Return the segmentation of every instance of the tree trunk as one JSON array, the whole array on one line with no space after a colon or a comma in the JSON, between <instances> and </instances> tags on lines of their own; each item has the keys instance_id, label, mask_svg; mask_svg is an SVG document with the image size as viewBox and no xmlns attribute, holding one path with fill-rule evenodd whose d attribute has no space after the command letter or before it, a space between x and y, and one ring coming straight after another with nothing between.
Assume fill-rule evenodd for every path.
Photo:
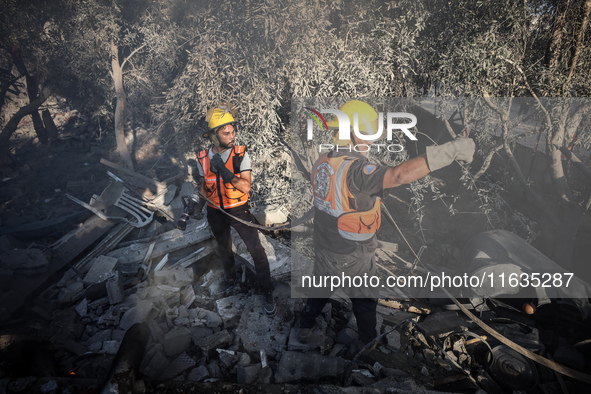
<instances>
[{"instance_id":1,"label":"tree trunk","mask_svg":"<svg viewBox=\"0 0 591 394\"><path fill-rule=\"evenodd\" d=\"M119 154L124 166L130 169L133 169L133 163L125 139L124 120L126 101L126 96L123 84L122 70L118 54L118 48L112 41L111 46L111 76L113 80L116 94L116 106L114 123L117 147L117 151Z\"/></svg>"},{"instance_id":2,"label":"tree trunk","mask_svg":"<svg viewBox=\"0 0 591 394\"><path fill-rule=\"evenodd\" d=\"M36 76L30 75L17 47L13 47L11 52L14 63L20 73L26 77L27 91L29 99L29 103L35 101L38 95L38 82ZM47 144L48 142L47 132L44 127L42 120L38 112L36 111L31 112L34 128L41 144Z\"/></svg>"},{"instance_id":3,"label":"tree trunk","mask_svg":"<svg viewBox=\"0 0 591 394\"><path fill-rule=\"evenodd\" d=\"M552 37L546 52L545 63L550 69L555 70L558 66L560 54L560 47L562 42L564 25L565 25L566 15L568 8L568 4L564 1L560 1L557 7L556 15L553 30Z\"/></svg>"},{"instance_id":4,"label":"tree trunk","mask_svg":"<svg viewBox=\"0 0 591 394\"><path fill-rule=\"evenodd\" d=\"M591 0L586 0L583 5L581 11L581 20L579 28L576 34L576 40L575 44L572 49L572 55L570 60L569 71L565 85L564 90L565 94L567 92L570 86L570 82L574 73L580 54L585 45L583 38L589 22L589 18L591 13Z\"/></svg>"},{"instance_id":5,"label":"tree trunk","mask_svg":"<svg viewBox=\"0 0 591 394\"><path fill-rule=\"evenodd\" d=\"M25 116L38 111L38 109L45 101L49 97L50 93L49 89L45 88L35 100L27 105L21 108L13 115L0 134L0 163L6 163L6 156L8 152L8 142L11 136L17 128L21 119Z\"/></svg>"},{"instance_id":6,"label":"tree trunk","mask_svg":"<svg viewBox=\"0 0 591 394\"><path fill-rule=\"evenodd\" d=\"M562 162L562 154L559 149L565 144L565 137L568 120L568 116L570 109L569 103L564 102L556 116L557 120L552 126L547 139L547 149L550 160L550 175L556 192L559 197L561 202L567 203L571 203L573 199L572 192L566 179Z\"/></svg>"}]
</instances>

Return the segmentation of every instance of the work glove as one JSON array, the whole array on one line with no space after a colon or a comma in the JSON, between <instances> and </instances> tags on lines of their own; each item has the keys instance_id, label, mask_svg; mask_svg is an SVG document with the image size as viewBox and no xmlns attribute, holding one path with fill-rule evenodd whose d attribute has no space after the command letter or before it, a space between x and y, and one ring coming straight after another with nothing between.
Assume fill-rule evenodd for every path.
<instances>
[{"instance_id":1,"label":"work glove","mask_svg":"<svg viewBox=\"0 0 591 394\"><path fill-rule=\"evenodd\" d=\"M212 166L220 175L224 182L229 183L235 176L225 165L219 154L214 154L211 158L211 164Z\"/></svg>"},{"instance_id":2,"label":"work glove","mask_svg":"<svg viewBox=\"0 0 591 394\"><path fill-rule=\"evenodd\" d=\"M197 202L195 204L192 209L192 211L190 214L194 219L199 220L203 219L204 215L203 212L203 208L207 201L203 198L199 197ZM193 198L195 197L195 193L192 197Z\"/></svg>"},{"instance_id":3,"label":"work glove","mask_svg":"<svg viewBox=\"0 0 591 394\"><path fill-rule=\"evenodd\" d=\"M426 148L426 157L428 166L430 171L434 171L447 166L455 160L459 161L462 164L468 164L472 162L475 151L475 142L470 138L458 137L451 141L441 145L431 145Z\"/></svg>"}]
</instances>

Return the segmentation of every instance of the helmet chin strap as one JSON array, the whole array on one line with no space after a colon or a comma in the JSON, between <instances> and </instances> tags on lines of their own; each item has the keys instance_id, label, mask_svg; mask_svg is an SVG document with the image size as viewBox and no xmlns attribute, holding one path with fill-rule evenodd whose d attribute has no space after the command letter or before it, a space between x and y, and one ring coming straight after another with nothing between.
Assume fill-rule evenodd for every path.
<instances>
[{"instance_id":1,"label":"helmet chin strap","mask_svg":"<svg viewBox=\"0 0 591 394\"><path fill-rule=\"evenodd\" d=\"M210 140L211 140L215 147L220 148L220 142L218 137L217 132L215 133L210 133L209 136Z\"/></svg>"},{"instance_id":2,"label":"helmet chin strap","mask_svg":"<svg viewBox=\"0 0 591 394\"><path fill-rule=\"evenodd\" d=\"M215 147L217 147L220 152L218 153L221 153L226 150L229 149L230 149L230 147L226 145L222 145L219 139L217 134L218 130L217 129L214 133L210 133L209 137Z\"/></svg>"}]
</instances>

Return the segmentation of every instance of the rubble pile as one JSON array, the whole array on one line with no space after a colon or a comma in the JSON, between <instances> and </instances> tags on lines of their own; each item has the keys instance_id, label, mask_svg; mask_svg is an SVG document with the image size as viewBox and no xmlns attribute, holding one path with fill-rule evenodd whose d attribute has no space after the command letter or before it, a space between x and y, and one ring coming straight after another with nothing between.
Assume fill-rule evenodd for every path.
<instances>
[{"instance_id":1,"label":"rubble pile","mask_svg":"<svg viewBox=\"0 0 591 394\"><path fill-rule=\"evenodd\" d=\"M30 313L16 323L20 330L11 330L11 321L6 321L0 337L0 388L8 392L70 392L90 388L122 392L162 392L175 385L198 385L206 391L216 384L231 384L224 389L231 391L247 386L277 385L282 390L298 390L298 384L331 385L334 392L354 392L354 387L370 389L374 392L483 391L494 393L538 389L545 393L560 392L562 384L575 392L580 386L575 381L560 382L551 370L536 364L501 343L448 304L381 299L378 306L377 341L361 348L350 303L336 294L317 319L314 330L306 344L298 341L298 317L305 300L290 298L290 249L275 239L261 234L274 278L277 315L268 318L263 311L263 296L257 292L252 261L238 235L233 234L238 271L242 273L241 282L228 291L221 292L223 276L206 220L189 220L184 231L156 221L137 229L131 223L110 223L94 216L50 248L24 247L9 236L1 236L2 284L7 291L2 297L1 310L8 316L21 307ZM485 300L476 298L466 301L490 327L536 354L547 354L542 338L556 333L538 330L534 320L514 308L495 308ZM582 371L587 366L585 353L574 348L563 337L561 346L552 341L554 358ZM385 265L392 256L392 247L377 252L377 263Z\"/></svg>"}]
</instances>

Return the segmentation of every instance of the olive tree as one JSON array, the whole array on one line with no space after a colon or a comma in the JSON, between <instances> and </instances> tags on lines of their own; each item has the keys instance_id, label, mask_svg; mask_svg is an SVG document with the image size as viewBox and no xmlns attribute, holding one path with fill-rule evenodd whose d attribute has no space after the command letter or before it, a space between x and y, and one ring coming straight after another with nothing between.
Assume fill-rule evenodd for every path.
<instances>
[{"instance_id":1,"label":"olive tree","mask_svg":"<svg viewBox=\"0 0 591 394\"><path fill-rule=\"evenodd\" d=\"M525 198L537 207L560 244L571 244L577 229L581 201L575 200L563 167L560 150L577 134L577 142L587 147L591 145L591 133L582 128L590 110L588 104L574 105L570 97L588 96L591 85L591 77L587 70L591 67L589 27L590 0L571 1L555 0L477 2L458 0L450 2L432 2L425 5L431 15L428 23L435 28L425 29L420 38L420 45L426 48L421 63L435 84L438 96L462 100L467 97L483 97L479 105L461 105L460 112L465 128L479 143L479 152L483 157L483 165L475 174L476 180L487 171L493 156L501 151L507 159L513 175L522 186ZM541 120L541 131L545 136L547 153L558 204L552 204L529 183L514 155L514 142L521 137L509 132L513 126L509 114L515 97L529 97L537 103L535 110ZM500 125L500 139L494 141L485 132L487 119ZM568 261L570 252L558 248L553 254L555 258ZM563 97L560 101L544 100L548 97Z\"/></svg>"}]
</instances>

